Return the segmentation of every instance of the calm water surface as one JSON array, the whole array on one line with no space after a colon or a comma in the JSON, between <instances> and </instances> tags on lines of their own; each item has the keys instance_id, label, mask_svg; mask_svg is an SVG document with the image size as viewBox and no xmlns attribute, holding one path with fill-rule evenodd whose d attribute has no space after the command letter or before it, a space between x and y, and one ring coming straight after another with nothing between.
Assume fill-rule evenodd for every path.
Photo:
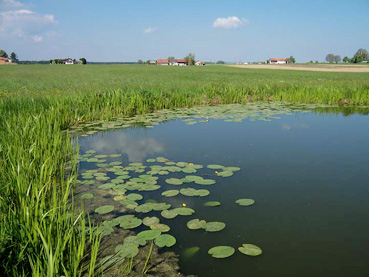
<instances>
[{"instance_id":1,"label":"calm water surface","mask_svg":"<svg viewBox=\"0 0 369 277\"><path fill-rule=\"evenodd\" d=\"M81 152L91 149L97 150L97 154L123 153L122 162L143 162L147 159L162 156L174 161L185 161L203 165L214 164L240 167L241 171L228 178L215 178L213 170L205 169L199 172L210 174L218 183L211 186L201 186L191 183L177 188L162 181L169 176L160 177L161 189L153 192L143 192L144 200L149 198L169 203L176 207L185 203L197 212L191 216L180 216L169 220L161 217L159 212L136 215L141 218L154 215L171 227L170 233L178 239L176 245L169 249L180 255L180 265L182 273L203 276L369 276L369 116L355 115L347 117L340 115L319 115L311 113L295 113L270 122L259 121L229 122L210 119L208 123L189 125L179 119L160 124L151 129L140 128L117 130L97 134L79 140ZM226 222L226 228L220 232L210 233L200 230L189 230L185 223L194 218ZM212 192L205 198L179 196L170 198L161 197L160 192L169 189L179 189L184 187L205 188ZM235 254L230 258L216 259L207 254L208 249L218 245L228 245L236 248ZM263 255L256 257L245 256L236 250L244 243L251 243L263 248ZM233 202L240 198L252 198L256 201L253 206L241 207ZM201 249L192 257L184 256L184 250L197 245ZM221 207L203 207L204 203L213 200L221 201ZM134 231L147 229L144 225ZM81 163L82 169L87 163ZM174 178L179 173L172 173Z\"/></svg>"}]
</instances>

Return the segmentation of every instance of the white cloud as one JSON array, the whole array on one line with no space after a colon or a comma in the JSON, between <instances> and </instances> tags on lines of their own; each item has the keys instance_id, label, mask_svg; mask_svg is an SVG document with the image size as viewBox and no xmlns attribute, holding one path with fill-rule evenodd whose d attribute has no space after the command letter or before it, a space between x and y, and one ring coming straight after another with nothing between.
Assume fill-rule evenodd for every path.
<instances>
[{"instance_id":1,"label":"white cloud","mask_svg":"<svg viewBox=\"0 0 369 277\"><path fill-rule=\"evenodd\" d=\"M150 27L144 30L144 32L145 34L149 34L154 32L158 29L155 27Z\"/></svg>"},{"instance_id":2,"label":"white cloud","mask_svg":"<svg viewBox=\"0 0 369 277\"><path fill-rule=\"evenodd\" d=\"M243 26L249 22L245 19L242 19L242 20L235 16L231 16L233 17L221 18L217 18L213 24L213 27L216 28L230 29L231 28L238 28Z\"/></svg>"},{"instance_id":3,"label":"white cloud","mask_svg":"<svg viewBox=\"0 0 369 277\"><path fill-rule=\"evenodd\" d=\"M24 5L19 2L12 0L0 0L0 7L13 8L9 10L0 11L0 35L5 36L20 38L29 40L33 40L35 42L41 42L43 39L42 34L47 31L58 23L52 14L40 14L24 8L20 9Z\"/></svg>"}]
</instances>

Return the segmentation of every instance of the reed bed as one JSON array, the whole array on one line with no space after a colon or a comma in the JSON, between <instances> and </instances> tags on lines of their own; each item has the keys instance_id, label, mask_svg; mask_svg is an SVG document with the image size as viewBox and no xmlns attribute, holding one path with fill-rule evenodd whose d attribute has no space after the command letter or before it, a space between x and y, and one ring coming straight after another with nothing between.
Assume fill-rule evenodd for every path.
<instances>
[{"instance_id":1,"label":"reed bed","mask_svg":"<svg viewBox=\"0 0 369 277\"><path fill-rule=\"evenodd\" d=\"M369 73L337 73L247 70L220 66L178 68L174 67L140 66L64 66L40 65L27 66L0 67L0 264L0 275L7 276L49 275L70 276L93 275L100 238L96 232L88 232L92 227L85 214L77 211L72 198L76 177L76 162L74 158L76 151L68 134L68 128L80 122L146 113L159 109L228 103L245 103L251 101L282 101L294 103L369 105Z\"/></svg>"}]
</instances>

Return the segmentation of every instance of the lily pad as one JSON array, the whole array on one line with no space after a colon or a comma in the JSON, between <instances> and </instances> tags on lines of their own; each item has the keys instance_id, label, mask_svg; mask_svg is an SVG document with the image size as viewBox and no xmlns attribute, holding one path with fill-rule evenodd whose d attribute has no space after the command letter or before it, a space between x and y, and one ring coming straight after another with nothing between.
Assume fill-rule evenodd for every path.
<instances>
[{"instance_id":1,"label":"lily pad","mask_svg":"<svg viewBox=\"0 0 369 277\"><path fill-rule=\"evenodd\" d=\"M201 185L211 185L216 183L216 181L211 179L202 179L198 180L195 180L195 183Z\"/></svg>"},{"instance_id":2,"label":"lily pad","mask_svg":"<svg viewBox=\"0 0 369 277\"><path fill-rule=\"evenodd\" d=\"M196 192L196 190L192 188L183 188L185 189L181 189L180 192L182 195L187 196L194 196Z\"/></svg>"},{"instance_id":3,"label":"lily pad","mask_svg":"<svg viewBox=\"0 0 369 277\"><path fill-rule=\"evenodd\" d=\"M192 230L199 229L203 228L206 224L206 222L207 221L198 219L194 219L187 222L187 227Z\"/></svg>"},{"instance_id":4,"label":"lily pad","mask_svg":"<svg viewBox=\"0 0 369 277\"><path fill-rule=\"evenodd\" d=\"M240 170L242 168L236 167L226 167L222 170L227 171L231 171L235 172Z\"/></svg>"},{"instance_id":5,"label":"lily pad","mask_svg":"<svg viewBox=\"0 0 369 277\"><path fill-rule=\"evenodd\" d=\"M169 247L173 246L176 242L176 238L171 235L167 234L163 234L156 238L155 240L155 244L159 247Z\"/></svg>"},{"instance_id":6,"label":"lily pad","mask_svg":"<svg viewBox=\"0 0 369 277\"><path fill-rule=\"evenodd\" d=\"M179 193L179 191L177 190L167 190L169 191L165 191L161 193L162 196L169 197L177 196Z\"/></svg>"},{"instance_id":7,"label":"lily pad","mask_svg":"<svg viewBox=\"0 0 369 277\"><path fill-rule=\"evenodd\" d=\"M200 190L196 190L194 194L196 196L204 197L210 194L209 190L203 189L198 189Z\"/></svg>"},{"instance_id":8,"label":"lily pad","mask_svg":"<svg viewBox=\"0 0 369 277\"><path fill-rule=\"evenodd\" d=\"M238 250L242 253L246 255L253 256L257 256L262 254L262 249L255 245L251 244L243 244L242 247L239 247Z\"/></svg>"},{"instance_id":9,"label":"lily pad","mask_svg":"<svg viewBox=\"0 0 369 277\"><path fill-rule=\"evenodd\" d=\"M186 180L190 182L194 182L199 180L203 180L203 178L201 176L189 175L185 177Z\"/></svg>"},{"instance_id":10,"label":"lily pad","mask_svg":"<svg viewBox=\"0 0 369 277\"><path fill-rule=\"evenodd\" d=\"M221 203L217 201L209 201L205 203L204 206L210 207L214 207L222 205L221 204Z\"/></svg>"},{"instance_id":11,"label":"lily pad","mask_svg":"<svg viewBox=\"0 0 369 277\"><path fill-rule=\"evenodd\" d=\"M164 210L161 212L161 216L167 219L171 219L175 218L178 214L175 210Z\"/></svg>"},{"instance_id":12,"label":"lily pad","mask_svg":"<svg viewBox=\"0 0 369 277\"><path fill-rule=\"evenodd\" d=\"M95 213L101 214L105 214L109 213L114 210L114 206L110 205L105 205L107 206L102 206L95 209Z\"/></svg>"},{"instance_id":13,"label":"lily pad","mask_svg":"<svg viewBox=\"0 0 369 277\"><path fill-rule=\"evenodd\" d=\"M137 234L137 237L141 238L147 241L148 240L152 240L160 236L161 234L162 233L158 230L147 230L143 231Z\"/></svg>"},{"instance_id":14,"label":"lily pad","mask_svg":"<svg viewBox=\"0 0 369 277\"><path fill-rule=\"evenodd\" d=\"M120 223L120 227L124 228L125 229L133 229L141 225L142 224L142 220L138 218L133 218L128 220L127 220Z\"/></svg>"},{"instance_id":15,"label":"lily pad","mask_svg":"<svg viewBox=\"0 0 369 277\"><path fill-rule=\"evenodd\" d=\"M206 168L213 169L222 169L225 167L221 165L211 164L206 166L208 167Z\"/></svg>"},{"instance_id":16,"label":"lily pad","mask_svg":"<svg viewBox=\"0 0 369 277\"><path fill-rule=\"evenodd\" d=\"M180 207L182 208L175 208L174 211L179 215L186 216L191 215L196 212L193 209L185 207Z\"/></svg>"},{"instance_id":17,"label":"lily pad","mask_svg":"<svg viewBox=\"0 0 369 277\"><path fill-rule=\"evenodd\" d=\"M138 246L144 246L146 243L147 242L143 239L139 237L135 236L129 236L124 239L124 243L132 243L137 245Z\"/></svg>"},{"instance_id":18,"label":"lily pad","mask_svg":"<svg viewBox=\"0 0 369 277\"><path fill-rule=\"evenodd\" d=\"M156 162L156 159L147 159L146 162L153 163L151 162Z\"/></svg>"},{"instance_id":19,"label":"lily pad","mask_svg":"<svg viewBox=\"0 0 369 277\"><path fill-rule=\"evenodd\" d=\"M233 175L233 171L222 171L218 173L217 176L222 177L229 177Z\"/></svg>"},{"instance_id":20,"label":"lily pad","mask_svg":"<svg viewBox=\"0 0 369 277\"><path fill-rule=\"evenodd\" d=\"M143 198L143 196L139 194L135 193L131 193L127 195L127 199L130 200L134 201L138 200L142 200Z\"/></svg>"},{"instance_id":21,"label":"lily pad","mask_svg":"<svg viewBox=\"0 0 369 277\"><path fill-rule=\"evenodd\" d=\"M147 226L152 226L150 225L156 224L160 222L159 218L158 218L154 216L155 217L145 217L143 220L143 224Z\"/></svg>"},{"instance_id":22,"label":"lily pad","mask_svg":"<svg viewBox=\"0 0 369 277\"><path fill-rule=\"evenodd\" d=\"M82 199L90 199L94 197L95 196L91 193L86 193L82 195L81 198Z\"/></svg>"},{"instance_id":23,"label":"lily pad","mask_svg":"<svg viewBox=\"0 0 369 277\"><path fill-rule=\"evenodd\" d=\"M249 206L254 204L256 202L252 199L239 199L234 202L238 204L241 206Z\"/></svg>"},{"instance_id":24,"label":"lily pad","mask_svg":"<svg viewBox=\"0 0 369 277\"><path fill-rule=\"evenodd\" d=\"M181 179L173 178L168 178L170 179L166 179L165 182L172 185L182 185L183 183ZM160 172L159 173L160 175Z\"/></svg>"},{"instance_id":25,"label":"lily pad","mask_svg":"<svg viewBox=\"0 0 369 277\"><path fill-rule=\"evenodd\" d=\"M168 225L160 223L158 223L150 225L150 229L154 230L158 230L162 232L167 232L171 229L170 228Z\"/></svg>"},{"instance_id":26,"label":"lily pad","mask_svg":"<svg viewBox=\"0 0 369 277\"><path fill-rule=\"evenodd\" d=\"M226 224L222 222L208 222L204 225L203 229L205 229L205 231L210 232L215 232L223 230L225 228Z\"/></svg>"},{"instance_id":27,"label":"lily pad","mask_svg":"<svg viewBox=\"0 0 369 277\"><path fill-rule=\"evenodd\" d=\"M217 246L210 249L209 248L208 254L212 255L212 257L217 258L226 258L231 256L234 254L235 250L233 247L227 246Z\"/></svg>"},{"instance_id":28,"label":"lily pad","mask_svg":"<svg viewBox=\"0 0 369 277\"><path fill-rule=\"evenodd\" d=\"M136 256L139 252L139 250L137 244L133 243L124 243L123 245L119 245L115 248L115 252L123 258L132 258Z\"/></svg>"}]
</instances>

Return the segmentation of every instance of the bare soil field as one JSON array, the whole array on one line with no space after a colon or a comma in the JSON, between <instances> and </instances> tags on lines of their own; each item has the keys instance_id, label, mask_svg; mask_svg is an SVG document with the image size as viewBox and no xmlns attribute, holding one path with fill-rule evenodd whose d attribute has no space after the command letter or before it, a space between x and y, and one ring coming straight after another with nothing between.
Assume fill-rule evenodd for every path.
<instances>
[{"instance_id":1,"label":"bare soil field","mask_svg":"<svg viewBox=\"0 0 369 277\"><path fill-rule=\"evenodd\" d=\"M308 71L312 71L335 72L369 72L369 65L338 65L326 64L328 65L321 64L317 65L311 64L313 65L306 64L282 65L260 64L251 64L249 65L226 65L232 67L244 68L257 69L264 69L285 70L289 70Z\"/></svg>"}]
</instances>

